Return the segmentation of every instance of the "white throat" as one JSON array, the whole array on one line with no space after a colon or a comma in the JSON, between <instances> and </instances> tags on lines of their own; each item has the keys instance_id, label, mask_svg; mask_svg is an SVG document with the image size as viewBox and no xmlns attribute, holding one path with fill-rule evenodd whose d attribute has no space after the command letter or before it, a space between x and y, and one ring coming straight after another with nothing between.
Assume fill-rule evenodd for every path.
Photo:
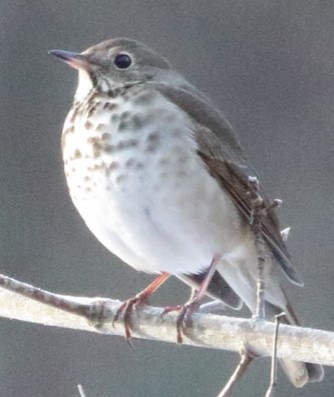
<instances>
[{"instance_id":1,"label":"white throat","mask_svg":"<svg viewBox=\"0 0 334 397\"><path fill-rule=\"evenodd\" d=\"M84 70L79 70L78 80L77 91L76 89L75 100L78 101L83 101L85 97L86 97L93 87L93 85L90 77L88 73Z\"/></svg>"}]
</instances>

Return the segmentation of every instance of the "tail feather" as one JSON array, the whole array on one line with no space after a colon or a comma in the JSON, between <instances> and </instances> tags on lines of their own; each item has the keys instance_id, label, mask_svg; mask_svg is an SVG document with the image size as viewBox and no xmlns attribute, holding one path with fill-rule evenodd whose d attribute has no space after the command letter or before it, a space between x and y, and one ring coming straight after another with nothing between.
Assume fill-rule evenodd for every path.
<instances>
[{"instance_id":1,"label":"tail feather","mask_svg":"<svg viewBox=\"0 0 334 397\"><path fill-rule=\"evenodd\" d=\"M323 380L324 374L324 370L322 366L317 364L310 363L306 363L306 365L308 372L309 378L309 382L313 383L314 382L319 382Z\"/></svg>"},{"instance_id":2,"label":"tail feather","mask_svg":"<svg viewBox=\"0 0 334 397\"><path fill-rule=\"evenodd\" d=\"M279 361L282 368L285 373L293 385L300 388L304 386L307 382L321 382L324 376L324 371L321 365L317 364L300 362L287 359L280 359Z\"/></svg>"}]
</instances>

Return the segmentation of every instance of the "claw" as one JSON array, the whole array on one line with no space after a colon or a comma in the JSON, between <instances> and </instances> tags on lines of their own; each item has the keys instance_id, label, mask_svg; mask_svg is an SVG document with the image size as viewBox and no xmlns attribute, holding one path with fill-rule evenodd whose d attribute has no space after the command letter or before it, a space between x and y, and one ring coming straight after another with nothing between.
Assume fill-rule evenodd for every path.
<instances>
[{"instance_id":1,"label":"claw","mask_svg":"<svg viewBox=\"0 0 334 397\"><path fill-rule=\"evenodd\" d=\"M197 310L199 306L199 302L196 299L182 306L176 320L177 339L177 343L182 344L183 342L183 335L187 335L187 328L192 325L191 324L192 318L192 314Z\"/></svg>"},{"instance_id":2,"label":"claw","mask_svg":"<svg viewBox=\"0 0 334 397\"><path fill-rule=\"evenodd\" d=\"M173 305L171 306L166 306L163 311L161 315L161 319L162 318L167 314L173 311L180 311L182 307L182 305Z\"/></svg>"},{"instance_id":3,"label":"claw","mask_svg":"<svg viewBox=\"0 0 334 397\"><path fill-rule=\"evenodd\" d=\"M144 299L141 299L140 295L135 297L127 300L120 304L120 306L118 307L112 322L113 326L115 322L119 319L121 315L123 316L123 320L125 336L126 339L129 343L131 336L131 314L133 310L134 306L144 303Z\"/></svg>"},{"instance_id":4,"label":"claw","mask_svg":"<svg viewBox=\"0 0 334 397\"><path fill-rule=\"evenodd\" d=\"M145 303L150 296L169 278L169 274L165 273L162 273L156 277L151 284L142 291L132 298L129 299L120 304L120 306L118 307L112 322L114 327L115 322L119 319L122 314L123 317L124 329L125 333L125 337L128 342L131 346L130 340L131 336L131 314L135 306Z\"/></svg>"}]
</instances>

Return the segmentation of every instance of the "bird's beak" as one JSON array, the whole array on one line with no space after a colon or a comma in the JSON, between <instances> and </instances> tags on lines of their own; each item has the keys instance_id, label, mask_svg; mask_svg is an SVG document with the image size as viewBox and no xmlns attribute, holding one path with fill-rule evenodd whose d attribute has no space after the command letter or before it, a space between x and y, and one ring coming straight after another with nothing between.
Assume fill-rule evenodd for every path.
<instances>
[{"instance_id":1,"label":"bird's beak","mask_svg":"<svg viewBox=\"0 0 334 397\"><path fill-rule=\"evenodd\" d=\"M72 67L76 69L82 69L87 71L89 69L90 65L89 61L88 61L87 57L79 53L72 52L61 50L51 50L47 53L59 58L68 64Z\"/></svg>"}]
</instances>

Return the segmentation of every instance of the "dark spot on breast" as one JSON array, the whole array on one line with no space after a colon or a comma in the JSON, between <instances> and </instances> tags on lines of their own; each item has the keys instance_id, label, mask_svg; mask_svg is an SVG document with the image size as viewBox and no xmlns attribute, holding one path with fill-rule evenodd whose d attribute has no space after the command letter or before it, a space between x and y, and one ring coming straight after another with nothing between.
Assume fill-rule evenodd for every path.
<instances>
[{"instance_id":1,"label":"dark spot on breast","mask_svg":"<svg viewBox=\"0 0 334 397\"><path fill-rule=\"evenodd\" d=\"M110 171L115 170L119 168L119 163L115 161L113 161L109 164L108 168Z\"/></svg>"},{"instance_id":2,"label":"dark spot on breast","mask_svg":"<svg viewBox=\"0 0 334 397\"><path fill-rule=\"evenodd\" d=\"M130 158L126 161L125 166L127 168L133 168L136 164L136 160L132 159L134 158Z\"/></svg>"},{"instance_id":3,"label":"dark spot on breast","mask_svg":"<svg viewBox=\"0 0 334 397\"><path fill-rule=\"evenodd\" d=\"M129 124L129 128L130 128L134 131L136 131L146 126L150 123L155 119L156 115L150 112L146 112L145 114L141 113L134 114L133 116L129 118L128 122Z\"/></svg>"},{"instance_id":4,"label":"dark spot on breast","mask_svg":"<svg viewBox=\"0 0 334 397\"><path fill-rule=\"evenodd\" d=\"M93 125L88 119L85 124L86 125L84 125L87 130L91 129Z\"/></svg>"},{"instance_id":5,"label":"dark spot on breast","mask_svg":"<svg viewBox=\"0 0 334 397\"><path fill-rule=\"evenodd\" d=\"M117 176L116 179L116 183L120 184L120 183L124 181L127 177L125 174L121 174Z\"/></svg>"},{"instance_id":6,"label":"dark spot on breast","mask_svg":"<svg viewBox=\"0 0 334 397\"><path fill-rule=\"evenodd\" d=\"M103 133L101 136L101 139L104 141L110 141L111 139L111 134L109 133L105 133L107 132Z\"/></svg>"},{"instance_id":7,"label":"dark spot on breast","mask_svg":"<svg viewBox=\"0 0 334 397\"><path fill-rule=\"evenodd\" d=\"M117 104L112 102L106 102L103 107L103 110L112 110L116 108L117 106Z\"/></svg>"},{"instance_id":8,"label":"dark spot on breast","mask_svg":"<svg viewBox=\"0 0 334 397\"><path fill-rule=\"evenodd\" d=\"M120 120L123 120L121 121L128 119L131 114L129 111L125 111L121 113L120 116Z\"/></svg>"},{"instance_id":9,"label":"dark spot on breast","mask_svg":"<svg viewBox=\"0 0 334 397\"><path fill-rule=\"evenodd\" d=\"M115 151L115 146L113 145L106 145L104 148L105 152L110 154L111 153Z\"/></svg>"},{"instance_id":10,"label":"dark spot on breast","mask_svg":"<svg viewBox=\"0 0 334 397\"><path fill-rule=\"evenodd\" d=\"M96 157L100 156L101 155L102 145L98 142L94 142L92 146L93 152L93 156Z\"/></svg>"},{"instance_id":11,"label":"dark spot on breast","mask_svg":"<svg viewBox=\"0 0 334 397\"><path fill-rule=\"evenodd\" d=\"M87 141L89 144L93 144L100 141L100 138L96 136L94 137L88 137Z\"/></svg>"},{"instance_id":12,"label":"dark spot on breast","mask_svg":"<svg viewBox=\"0 0 334 397\"><path fill-rule=\"evenodd\" d=\"M134 103L138 105L145 105L149 104L152 100L154 96L155 95L151 92L145 92L140 94L134 99Z\"/></svg>"},{"instance_id":13,"label":"dark spot on breast","mask_svg":"<svg viewBox=\"0 0 334 397\"><path fill-rule=\"evenodd\" d=\"M158 132L153 132L149 134L146 139L148 143L154 143L159 141L160 137Z\"/></svg>"},{"instance_id":14,"label":"dark spot on breast","mask_svg":"<svg viewBox=\"0 0 334 397\"><path fill-rule=\"evenodd\" d=\"M95 112L97 108L97 104L93 104L92 106L88 107L87 112L87 117L91 117Z\"/></svg>"},{"instance_id":15,"label":"dark spot on breast","mask_svg":"<svg viewBox=\"0 0 334 397\"><path fill-rule=\"evenodd\" d=\"M75 128L74 128L73 124L72 126L67 128L67 129L63 131L63 135L65 135L73 133Z\"/></svg>"},{"instance_id":16,"label":"dark spot on breast","mask_svg":"<svg viewBox=\"0 0 334 397\"><path fill-rule=\"evenodd\" d=\"M109 91L107 93L108 97L113 98L117 97L121 92L120 88L116 88L114 89L107 90Z\"/></svg>"},{"instance_id":17,"label":"dark spot on breast","mask_svg":"<svg viewBox=\"0 0 334 397\"><path fill-rule=\"evenodd\" d=\"M82 156L82 154L80 150L78 149L77 148L74 152L73 159L80 159Z\"/></svg>"},{"instance_id":18,"label":"dark spot on breast","mask_svg":"<svg viewBox=\"0 0 334 397\"><path fill-rule=\"evenodd\" d=\"M107 169L107 166L105 162L103 160L101 163L95 164L94 165L92 169L92 171L103 170Z\"/></svg>"},{"instance_id":19,"label":"dark spot on breast","mask_svg":"<svg viewBox=\"0 0 334 397\"><path fill-rule=\"evenodd\" d=\"M128 122L125 121L121 121L118 126L118 132L124 132L128 126Z\"/></svg>"},{"instance_id":20,"label":"dark spot on breast","mask_svg":"<svg viewBox=\"0 0 334 397\"><path fill-rule=\"evenodd\" d=\"M153 132L149 134L146 139L146 145L145 150L151 152L153 152L157 147L159 143L160 139L159 133L157 132Z\"/></svg>"},{"instance_id":21,"label":"dark spot on breast","mask_svg":"<svg viewBox=\"0 0 334 397\"><path fill-rule=\"evenodd\" d=\"M130 120L131 124L132 123L134 130L137 130L143 127L144 123L143 124L143 119L138 115L134 115Z\"/></svg>"},{"instance_id":22,"label":"dark spot on breast","mask_svg":"<svg viewBox=\"0 0 334 397\"><path fill-rule=\"evenodd\" d=\"M111 119L111 122L115 123L119 121L119 114L115 113L114 112L111 116L110 121Z\"/></svg>"},{"instance_id":23,"label":"dark spot on breast","mask_svg":"<svg viewBox=\"0 0 334 397\"><path fill-rule=\"evenodd\" d=\"M134 147L136 147L138 145L138 141L135 139L129 139L127 140L123 140L118 143L116 147L120 150L129 148Z\"/></svg>"},{"instance_id":24,"label":"dark spot on breast","mask_svg":"<svg viewBox=\"0 0 334 397\"><path fill-rule=\"evenodd\" d=\"M120 141L116 146L117 149L121 150L125 148L126 146L126 141Z\"/></svg>"},{"instance_id":25,"label":"dark spot on breast","mask_svg":"<svg viewBox=\"0 0 334 397\"><path fill-rule=\"evenodd\" d=\"M77 115L78 108L76 109L74 109L72 113L71 117L69 121L70 123L74 123Z\"/></svg>"},{"instance_id":26,"label":"dark spot on breast","mask_svg":"<svg viewBox=\"0 0 334 397\"><path fill-rule=\"evenodd\" d=\"M102 132L101 131L106 129L106 125L102 123L98 124L98 126L96 127L96 131Z\"/></svg>"}]
</instances>

